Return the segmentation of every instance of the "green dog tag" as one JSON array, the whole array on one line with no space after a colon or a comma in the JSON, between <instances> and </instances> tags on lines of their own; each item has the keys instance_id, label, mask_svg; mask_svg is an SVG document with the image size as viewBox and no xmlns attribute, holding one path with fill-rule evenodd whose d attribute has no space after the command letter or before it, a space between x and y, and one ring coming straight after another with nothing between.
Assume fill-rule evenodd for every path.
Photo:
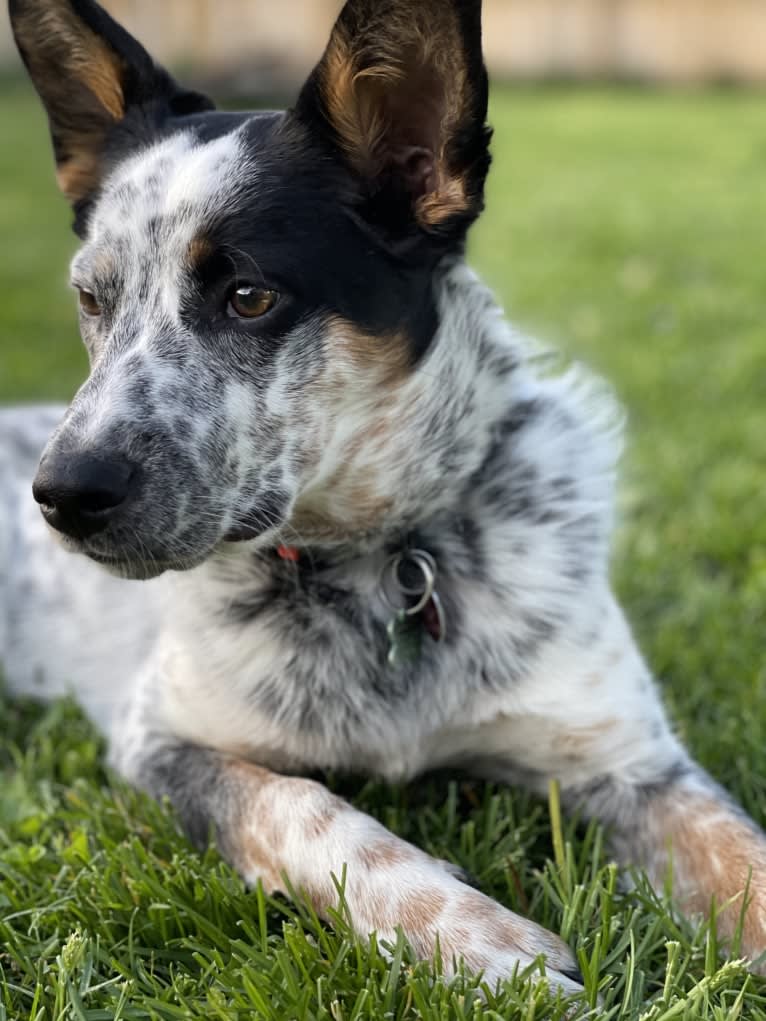
<instances>
[{"instance_id":1,"label":"green dog tag","mask_svg":"<svg viewBox=\"0 0 766 1021\"><path fill-rule=\"evenodd\" d=\"M406 612L402 610L393 617L387 626L387 630L390 646L388 656L388 663L396 667L417 661L421 653L423 633L422 622L416 617L408 616Z\"/></svg>"}]
</instances>

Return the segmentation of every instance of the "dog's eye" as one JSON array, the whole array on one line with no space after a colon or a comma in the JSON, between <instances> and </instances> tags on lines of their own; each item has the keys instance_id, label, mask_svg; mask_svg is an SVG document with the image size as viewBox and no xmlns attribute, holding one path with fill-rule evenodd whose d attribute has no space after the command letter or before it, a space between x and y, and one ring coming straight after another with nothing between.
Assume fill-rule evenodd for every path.
<instances>
[{"instance_id":1,"label":"dog's eye","mask_svg":"<svg viewBox=\"0 0 766 1021\"><path fill-rule=\"evenodd\" d=\"M249 285L237 286L230 294L227 311L230 316L239 318L252 319L263 316L275 306L278 298L277 292Z\"/></svg>"},{"instance_id":2,"label":"dog's eye","mask_svg":"<svg viewBox=\"0 0 766 1021\"><path fill-rule=\"evenodd\" d=\"M101 315L101 308L93 294L83 289L79 289L79 301L81 309L88 315L96 317Z\"/></svg>"}]
</instances>

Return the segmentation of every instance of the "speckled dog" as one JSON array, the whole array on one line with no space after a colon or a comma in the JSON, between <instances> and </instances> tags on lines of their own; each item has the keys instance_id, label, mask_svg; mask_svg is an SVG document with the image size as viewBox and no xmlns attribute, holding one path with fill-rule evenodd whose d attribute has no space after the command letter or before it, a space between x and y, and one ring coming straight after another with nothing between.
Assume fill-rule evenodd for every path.
<instances>
[{"instance_id":1,"label":"speckled dog","mask_svg":"<svg viewBox=\"0 0 766 1021\"><path fill-rule=\"evenodd\" d=\"M676 897L692 913L721 905L721 929L732 932L752 869L743 947L754 959L766 948L766 840L683 749L668 726L655 687L608 586L607 567L614 467L620 443L610 402L572 375L554 380L541 371L462 258L467 230L481 211L489 157L479 0L348 0L321 61L288 113L220 114L205 97L181 88L92 0L10 0L18 47L48 111L60 186L74 208L82 247L71 268L92 372L69 408L9 411L0 416L1 661L12 688L52 695L73 688L110 737L113 761L125 776L157 796L169 795L193 838L203 841L213 825L222 851L248 881L283 891L286 876L325 913L337 900L332 875L347 869L346 901L356 930L390 938L401 925L419 954L431 955L438 934L447 966L461 956L493 982L544 953L550 978L568 991L578 987L574 958L561 940L461 882L449 869L300 774L318 767L363 770L398 781L433 766L462 766L542 791L558 776L567 803L608 824L618 861L638 863L659 886L672 868Z\"/></svg>"}]
</instances>

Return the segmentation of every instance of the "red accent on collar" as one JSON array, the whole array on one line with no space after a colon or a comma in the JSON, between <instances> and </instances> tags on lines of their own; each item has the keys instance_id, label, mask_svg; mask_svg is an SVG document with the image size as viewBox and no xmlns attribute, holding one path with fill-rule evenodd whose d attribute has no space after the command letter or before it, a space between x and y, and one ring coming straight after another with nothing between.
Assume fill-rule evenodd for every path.
<instances>
[{"instance_id":1,"label":"red accent on collar","mask_svg":"<svg viewBox=\"0 0 766 1021\"><path fill-rule=\"evenodd\" d=\"M300 556L300 552L298 548L284 545L277 546L277 554L281 559L295 563L299 562Z\"/></svg>"}]
</instances>

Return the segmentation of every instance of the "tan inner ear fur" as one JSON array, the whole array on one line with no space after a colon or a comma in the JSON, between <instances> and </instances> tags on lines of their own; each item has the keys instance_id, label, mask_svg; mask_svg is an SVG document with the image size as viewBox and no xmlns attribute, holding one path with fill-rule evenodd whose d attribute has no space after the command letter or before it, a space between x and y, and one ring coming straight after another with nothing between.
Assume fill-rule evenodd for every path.
<instances>
[{"instance_id":1,"label":"tan inner ear fur","mask_svg":"<svg viewBox=\"0 0 766 1021\"><path fill-rule=\"evenodd\" d=\"M33 80L47 107L63 147L64 154L57 171L59 186L70 201L76 201L90 192L97 184L100 177L100 149L110 122L118 122L125 115L125 102L122 85L122 62L103 40L78 18L67 3L38 5L33 14L18 19L14 27L20 45L26 54ZM62 122L78 125L67 130L56 123L56 110L62 110ZM72 86L72 81L81 87L80 96Z\"/></svg>"},{"instance_id":2,"label":"tan inner ear fur","mask_svg":"<svg viewBox=\"0 0 766 1021\"><path fill-rule=\"evenodd\" d=\"M213 251L213 246L209 240L201 235L192 239L188 246L186 257L188 267L193 270L199 269L202 265L211 255Z\"/></svg>"},{"instance_id":3,"label":"tan inner ear fur","mask_svg":"<svg viewBox=\"0 0 766 1021\"><path fill-rule=\"evenodd\" d=\"M92 152L84 151L80 155L67 159L59 165L56 171L56 177L58 185L61 191L70 202L74 202L87 195L96 188L101 177L101 169L99 157Z\"/></svg>"},{"instance_id":4,"label":"tan inner ear fur","mask_svg":"<svg viewBox=\"0 0 766 1021\"><path fill-rule=\"evenodd\" d=\"M374 176L386 165L386 140L396 136L395 111L397 90L410 78L438 83L438 119L435 152L436 186L418 199L415 209L417 219L425 226L435 226L457 212L466 211L469 202L464 178L448 166L447 148L470 101L468 77L457 16L444 5L426 3L421 6L409 6L397 15L389 13L377 27L369 26L366 35L375 41L373 46L351 39L342 25L336 27L324 57L320 82L326 111L350 164L363 175ZM438 19L433 16L435 5L438 9Z\"/></svg>"}]
</instances>

